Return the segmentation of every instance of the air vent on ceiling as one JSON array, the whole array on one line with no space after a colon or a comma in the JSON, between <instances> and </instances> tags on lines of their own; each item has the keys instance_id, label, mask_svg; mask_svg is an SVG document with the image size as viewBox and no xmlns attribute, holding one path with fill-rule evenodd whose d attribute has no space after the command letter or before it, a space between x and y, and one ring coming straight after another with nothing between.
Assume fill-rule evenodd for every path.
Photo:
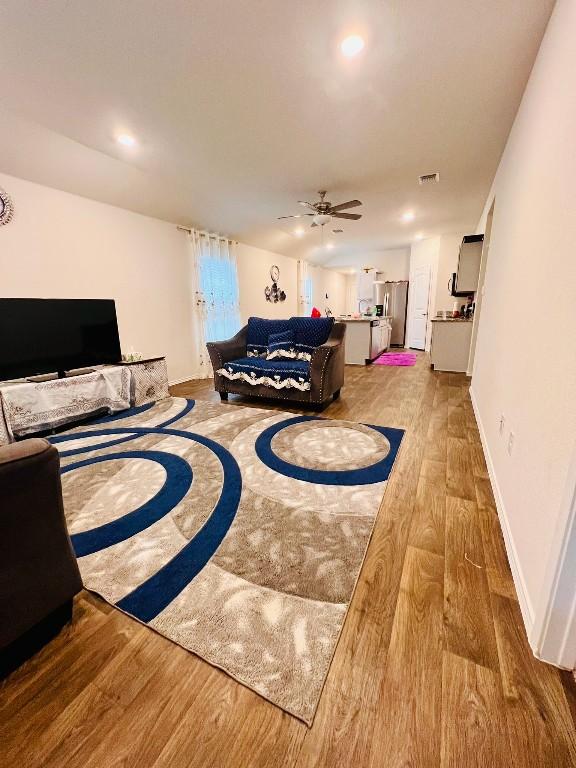
<instances>
[{"instance_id":1,"label":"air vent on ceiling","mask_svg":"<svg viewBox=\"0 0 576 768\"><path fill-rule=\"evenodd\" d=\"M419 176L419 185L439 183L439 172L434 172L436 173L424 174Z\"/></svg>"}]
</instances>

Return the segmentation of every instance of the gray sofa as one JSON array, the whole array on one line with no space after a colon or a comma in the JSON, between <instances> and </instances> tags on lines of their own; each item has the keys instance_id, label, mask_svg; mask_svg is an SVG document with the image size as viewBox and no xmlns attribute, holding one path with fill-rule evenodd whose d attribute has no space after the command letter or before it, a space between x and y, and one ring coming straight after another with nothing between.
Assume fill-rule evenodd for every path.
<instances>
[{"instance_id":1,"label":"gray sofa","mask_svg":"<svg viewBox=\"0 0 576 768\"><path fill-rule=\"evenodd\" d=\"M66 526L63 508L58 451L44 439L32 438L0 448L0 678L5 676L54 636L72 616L72 599L82 588L81 578Z\"/></svg>"}]
</instances>

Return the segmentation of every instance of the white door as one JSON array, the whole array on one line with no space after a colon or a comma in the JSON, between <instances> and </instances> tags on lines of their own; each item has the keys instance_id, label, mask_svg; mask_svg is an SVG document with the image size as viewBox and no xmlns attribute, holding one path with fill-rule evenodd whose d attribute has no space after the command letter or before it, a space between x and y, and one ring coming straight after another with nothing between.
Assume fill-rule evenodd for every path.
<instances>
[{"instance_id":1,"label":"white door","mask_svg":"<svg viewBox=\"0 0 576 768\"><path fill-rule=\"evenodd\" d=\"M417 349L424 350L426 346L426 342L428 322L428 313L430 286L430 265L424 265L415 269L411 277L411 296L409 322L410 330L409 347Z\"/></svg>"}]
</instances>

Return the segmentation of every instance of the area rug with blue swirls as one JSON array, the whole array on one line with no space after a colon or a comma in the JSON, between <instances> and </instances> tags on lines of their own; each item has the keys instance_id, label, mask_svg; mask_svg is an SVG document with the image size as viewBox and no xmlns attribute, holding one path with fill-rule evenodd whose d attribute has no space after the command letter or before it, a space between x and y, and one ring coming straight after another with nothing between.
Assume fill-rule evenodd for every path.
<instances>
[{"instance_id":1,"label":"area rug with blue swirls","mask_svg":"<svg viewBox=\"0 0 576 768\"><path fill-rule=\"evenodd\" d=\"M304 722L311 724L365 554L383 494L403 436L403 430L232 405L171 398L76 428L51 439L60 451L65 513L85 586L127 613L216 666Z\"/></svg>"}]
</instances>

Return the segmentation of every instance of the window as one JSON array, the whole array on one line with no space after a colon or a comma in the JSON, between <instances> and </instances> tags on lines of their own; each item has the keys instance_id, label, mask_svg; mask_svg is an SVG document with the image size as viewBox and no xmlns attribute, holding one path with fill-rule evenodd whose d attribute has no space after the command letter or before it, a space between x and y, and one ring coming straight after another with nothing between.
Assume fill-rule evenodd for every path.
<instances>
[{"instance_id":1,"label":"window","mask_svg":"<svg viewBox=\"0 0 576 768\"><path fill-rule=\"evenodd\" d=\"M199 278L200 290L205 302L205 341L225 340L233 336L239 329L241 325L239 306L239 293L236 261L220 248L220 254L216 258L211 254L212 248L204 249L200 260Z\"/></svg>"}]
</instances>

